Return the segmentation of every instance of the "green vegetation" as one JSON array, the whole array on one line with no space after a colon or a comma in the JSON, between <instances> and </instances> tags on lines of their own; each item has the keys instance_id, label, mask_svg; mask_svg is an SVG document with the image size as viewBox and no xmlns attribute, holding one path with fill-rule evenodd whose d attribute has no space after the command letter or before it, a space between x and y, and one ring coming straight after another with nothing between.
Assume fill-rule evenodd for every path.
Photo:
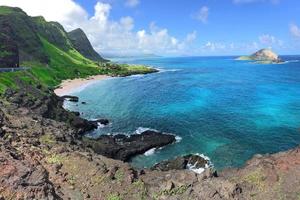
<instances>
[{"instance_id":1,"label":"green vegetation","mask_svg":"<svg viewBox=\"0 0 300 200\"><path fill-rule=\"evenodd\" d=\"M64 160L65 159L61 156L56 154L53 154L51 155L46 158L47 163L52 164L62 164L62 163Z\"/></svg>"},{"instance_id":2,"label":"green vegetation","mask_svg":"<svg viewBox=\"0 0 300 200\"><path fill-rule=\"evenodd\" d=\"M138 194L137 194L140 200L145 200L147 196L147 192L148 192L144 182L141 180L139 180L131 184L138 190Z\"/></svg>"},{"instance_id":3,"label":"green vegetation","mask_svg":"<svg viewBox=\"0 0 300 200\"><path fill-rule=\"evenodd\" d=\"M262 191L265 187L265 182L264 184L265 179L265 175L264 177L262 170L260 168L258 169L257 169L249 174L248 174L244 177L244 181L245 181L255 186L260 190Z\"/></svg>"},{"instance_id":4,"label":"green vegetation","mask_svg":"<svg viewBox=\"0 0 300 200\"><path fill-rule=\"evenodd\" d=\"M115 179L116 177L117 182L119 182L119 183L123 181L124 177L124 171L122 169L118 169L115 174Z\"/></svg>"},{"instance_id":5,"label":"green vegetation","mask_svg":"<svg viewBox=\"0 0 300 200\"><path fill-rule=\"evenodd\" d=\"M56 144L56 140L54 136L49 134L46 134L42 136L41 135L40 139L39 139L42 144L52 145Z\"/></svg>"},{"instance_id":6,"label":"green vegetation","mask_svg":"<svg viewBox=\"0 0 300 200\"><path fill-rule=\"evenodd\" d=\"M247 61L248 60L252 60L254 59L249 56L239 56L241 57L237 58L237 60L242 60Z\"/></svg>"},{"instance_id":7,"label":"green vegetation","mask_svg":"<svg viewBox=\"0 0 300 200\"><path fill-rule=\"evenodd\" d=\"M122 198L117 194L110 194L109 196L108 194L107 200L122 200Z\"/></svg>"},{"instance_id":8,"label":"green vegetation","mask_svg":"<svg viewBox=\"0 0 300 200\"><path fill-rule=\"evenodd\" d=\"M173 196L180 195L186 192L189 187L188 185L181 185L183 186L176 187L170 190L165 190L159 191L159 192L155 194L153 198L155 199L159 199L160 196Z\"/></svg>"}]
</instances>

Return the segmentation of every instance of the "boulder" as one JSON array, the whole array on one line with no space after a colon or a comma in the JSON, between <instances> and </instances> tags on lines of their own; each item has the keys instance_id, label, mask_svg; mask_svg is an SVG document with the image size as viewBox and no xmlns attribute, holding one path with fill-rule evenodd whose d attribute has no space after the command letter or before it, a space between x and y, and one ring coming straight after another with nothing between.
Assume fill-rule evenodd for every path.
<instances>
[{"instance_id":1,"label":"boulder","mask_svg":"<svg viewBox=\"0 0 300 200\"><path fill-rule=\"evenodd\" d=\"M75 96L67 95L65 95L61 97L62 99L67 100L73 102L78 102L79 101L79 97Z\"/></svg>"},{"instance_id":2,"label":"boulder","mask_svg":"<svg viewBox=\"0 0 300 200\"><path fill-rule=\"evenodd\" d=\"M181 170L188 169L192 166L197 169L201 168L205 168L209 163L209 161L201 156L197 155L194 155L190 154L190 155L179 157L176 158L172 160L163 161L155 165L150 169L155 170L163 171L176 170Z\"/></svg>"}]
</instances>

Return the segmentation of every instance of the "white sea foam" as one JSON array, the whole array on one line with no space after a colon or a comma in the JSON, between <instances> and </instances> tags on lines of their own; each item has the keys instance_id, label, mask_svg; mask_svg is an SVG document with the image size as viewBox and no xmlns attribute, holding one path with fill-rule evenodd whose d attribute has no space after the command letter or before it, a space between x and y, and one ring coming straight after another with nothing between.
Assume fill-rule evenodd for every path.
<instances>
[{"instance_id":1,"label":"white sea foam","mask_svg":"<svg viewBox=\"0 0 300 200\"><path fill-rule=\"evenodd\" d=\"M290 60L288 61L283 62L285 63L295 63L300 62L300 60Z\"/></svg>"},{"instance_id":2,"label":"white sea foam","mask_svg":"<svg viewBox=\"0 0 300 200\"><path fill-rule=\"evenodd\" d=\"M160 68L156 68L159 72L160 73L169 72L173 72L182 71L182 69L170 69Z\"/></svg>"},{"instance_id":3,"label":"white sea foam","mask_svg":"<svg viewBox=\"0 0 300 200\"><path fill-rule=\"evenodd\" d=\"M135 132L135 134L141 134L146 131L152 131L159 132L157 130L149 128L141 127L139 127Z\"/></svg>"},{"instance_id":4,"label":"white sea foam","mask_svg":"<svg viewBox=\"0 0 300 200\"><path fill-rule=\"evenodd\" d=\"M153 148L149 150L144 153L145 156L149 156L154 154L156 150L156 148Z\"/></svg>"},{"instance_id":5,"label":"white sea foam","mask_svg":"<svg viewBox=\"0 0 300 200\"><path fill-rule=\"evenodd\" d=\"M182 138L183 137L177 136L175 136L176 142L177 143L181 142Z\"/></svg>"},{"instance_id":6,"label":"white sea foam","mask_svg":"<svg viewBox=\"0 0 300 200\"><path fill-rule=\"evenodd\" d=\"M195 163L195 165L188 164L188 166L187 164L188 170L190 170L196 173L200 174L204 172L206 170L204 169L212 168L213 166L213 165L210 160L210 158L202 154L194 154L203 158L207 161L208 165L207 163L204 168L197 168L196 165L198 163Z\"/></svg>"}]
</instances>

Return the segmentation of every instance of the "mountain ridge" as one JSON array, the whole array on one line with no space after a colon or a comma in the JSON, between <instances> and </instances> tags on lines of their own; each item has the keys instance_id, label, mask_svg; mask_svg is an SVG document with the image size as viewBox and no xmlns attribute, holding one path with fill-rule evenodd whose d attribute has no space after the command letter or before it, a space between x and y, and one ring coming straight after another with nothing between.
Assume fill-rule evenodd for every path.
<instances>
[{"instance_id":1,"label":"mountain ridge","mask_svg":"<svg viewBox=\"0 0 300 200\"><path fill-rule=\"evenodd\" d=\"M95 61L96 61L104 62L109 61L105 59L95 51L90 42L88 38L84 32L81 28L78 28L74 30L67 33L76 50L83 55L88 58Z\"/></svg>"}]
</instances>

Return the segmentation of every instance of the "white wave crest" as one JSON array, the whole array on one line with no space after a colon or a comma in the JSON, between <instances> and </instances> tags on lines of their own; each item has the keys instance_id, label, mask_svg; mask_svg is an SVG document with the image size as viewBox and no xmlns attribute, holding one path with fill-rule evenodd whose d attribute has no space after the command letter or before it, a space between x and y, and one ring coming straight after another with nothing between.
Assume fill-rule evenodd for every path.
<instances>
[{"instance_id":1,"label":"white wave crest","mask_svg":"<svg viewBox=\"0 0 300 200\"><path fill-rule=\"evenodd\" d=\"M167 69L161 68L157 68L158 71L159 69L159 73L169 72L173 72L182 71L182 69Z\"/></svg>"},{"instance_id":2,"label":"white wave crest","mask_svg":"<svg viewBox=\"0 0 300 200\"><path fill-rule=\"evenodd\" d=\"M196 167L197 163L193 164L195 165L188 164L187 166L188 170L190 170L198 174L199 174L203 173L206 169L214 167L213 166L213 165L210 160L211 159L203 154L197 154L199 153L195 154L196 155L201 157L207 161L207 163L204 168L198 168Z\"/></svg>"},{"instance_id":3,"label":"white wave crest","mask_svg":"<svg viewBox=\"0 0 300 200\"><path fill-rule=\"evenodd\" d=\"M135 134L141 134L146 131L151 131L160 132L154 129L142 127L139 127L135 132Z\"/></svg>"},{"instance_id":4,"label":"white wave crest","mask_svg":"<svg viewBox=\"0 0 300 200\"><path fill-rule=\"evenodd\" d=\"M181 142L182 138L183 137L177 136L175 136L176 142L177 143Z\"/></svg>"},{"instance_id":5,"label":"white wave crest","mask_svg":"<svg viewBox=\"0 0 300 200\"><path fill-rule=\"evenodd\" d=\"M145 156L149 156L154 154L156 150L156 148L153 148L149 150L144 153Z\"/></svg>"}]
</instances>

